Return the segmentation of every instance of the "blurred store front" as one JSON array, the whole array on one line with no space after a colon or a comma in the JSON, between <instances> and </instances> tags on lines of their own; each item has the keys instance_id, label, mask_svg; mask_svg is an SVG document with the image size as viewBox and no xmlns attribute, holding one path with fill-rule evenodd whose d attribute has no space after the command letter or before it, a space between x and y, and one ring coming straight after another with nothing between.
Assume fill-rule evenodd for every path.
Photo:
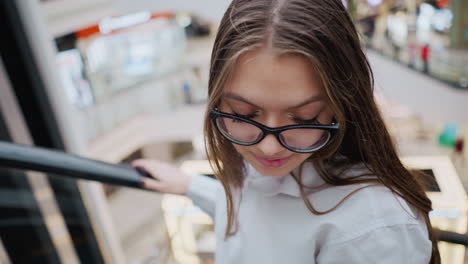
<instances>
[{"instance_id":1,"label":"blurred store front","mask_svg":"<svg viewBox=\"0 0 468 264\"><path fill-rule=\"evenodd\" d=\"M459 0L352 0L354 8L354 17L361 29L363 41L369 48L376 50L413 69L443 81L457 88L468 89L468 22L466 18L468 13L468 1Z\"/></svg>"},{"instance_id":2,"label":"blurred store front","mask_svg":"<svg viewBox=\"0 0 468 264\"><path fill-rule=\"evenodd\" d=\"M136 158L148 157L177 162L185 157L203 159L200 147L192 147L200 138L207 84L212 28L211 22L201 18L186 10L174 11L142 11L122 12L120 1L20 1L8 0L1 3L2 34L9 42L1 42L1 140L61 150L112 163L127 163ZM168 217L163 210L163 195L93 182L73 180L54 175L2 169L2 217L0 263L175 263L179 256L172 246L171 233L166 224Z\"/></svg>"}]
</instances>

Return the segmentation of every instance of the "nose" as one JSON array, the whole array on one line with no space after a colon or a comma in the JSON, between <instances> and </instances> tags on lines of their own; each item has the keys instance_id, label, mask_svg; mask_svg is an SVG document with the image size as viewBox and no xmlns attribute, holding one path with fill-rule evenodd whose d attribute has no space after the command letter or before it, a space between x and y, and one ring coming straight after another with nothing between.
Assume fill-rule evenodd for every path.
<instances>
[{"instance_id":1,"label":"nose","mask_svg":"<svg viewBox=\"0 0 468 264\"><path fill-rule=\"evenodd\" d=\"M286 150L280 143L277 138L273 135L269 134L258 143L257 146L264 156L271 157L277 156L277 154ZM276 116L270 115L271 116L266 116L265 120L262 120L264 125L271 127L278 127L282 125Z\"/></svg>"},{"instance_id":2,"label":"nose","mask_svg":"<svg viewBox=\"0 0 468 264\"><path fill-rule=\"evenodd\" d=\"M268 157L272 157L277 155L279 153L286 150L280 143L277 138L273 135L269 133L263 140L258 143L257 147L262 153L264 155Z\"/></svg>"}]
</instances>

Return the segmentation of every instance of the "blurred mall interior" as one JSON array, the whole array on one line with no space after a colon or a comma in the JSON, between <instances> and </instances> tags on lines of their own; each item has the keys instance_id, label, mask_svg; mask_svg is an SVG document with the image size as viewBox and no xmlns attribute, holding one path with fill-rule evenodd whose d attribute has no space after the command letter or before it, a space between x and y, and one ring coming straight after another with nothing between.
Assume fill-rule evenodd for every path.
<instances>
[{"instance_id":1,"label":"blurred mall interior","mask_svg":"<svg viewBox=\"0 0 468 264\"><path fill-rule=\"evenodd\" d=\"M210 54L219 21L230 0L131 0L2 0L0 4L1 35L0 52L0 140L64 151L85 157L111 163L127 163L141 157L171 161L190 173L211 174L204 152L202 129L207 91ZM468 0L349 0L345 3L359 30L363 46L375 73L375 94L405 166L427 172L435 178L428 193L435 207L430 216L437 228L467 234L468 153L462 148L468 138ZM212 220L185 197L162 194L93 181L70 179L57 174L0 168L0 263L174 263L191 264L214 263L213 253L216 246ZM463 245L439 242L444 263L468 263L468 256Z\"/></svg>"}]
</instances>

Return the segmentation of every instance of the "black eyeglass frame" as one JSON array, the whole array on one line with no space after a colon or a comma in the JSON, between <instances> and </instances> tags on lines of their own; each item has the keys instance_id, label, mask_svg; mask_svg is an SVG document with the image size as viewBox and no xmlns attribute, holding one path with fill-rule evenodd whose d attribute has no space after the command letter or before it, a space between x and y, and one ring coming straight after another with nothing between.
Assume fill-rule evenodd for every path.
<instances>
[{"instance_id":1,"label":"black eyeglass frame","mask_svg":"<svg viewBox=\"0 0 468 264\"><path fill-rule=\"evenodd\" d=\"M262 140L269 134L274 135L280 144L287 149L294 152L299 153L311 153L315 152L324 147L329 143L337 132L340 127L338 123L333 123L329 125L315 124L305 124L291 125L274 128L269 127L250 119L244 118L237 115L223 112L216 110L210 110L210 117L219 133L227 139L233 143L244 146L251 146L257 144ZM281 139L280 134L284 131L290 129L319 129L328 131L330 136L325 144L317 149L308 150L293 148L289 146ZM233 119L248 123L257 127L262 131L262 136L253 142L244 142L236 140L225 135L222 130L218 127L218 123L215 120L220 117L224 117Z\"/></svg>"}]
</instances>

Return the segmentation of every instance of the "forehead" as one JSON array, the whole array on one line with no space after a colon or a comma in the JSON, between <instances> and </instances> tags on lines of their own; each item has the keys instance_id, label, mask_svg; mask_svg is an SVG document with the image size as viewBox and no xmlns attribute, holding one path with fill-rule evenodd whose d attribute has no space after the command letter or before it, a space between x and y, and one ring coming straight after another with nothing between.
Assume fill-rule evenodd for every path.
<instances>
[{"instance_id":1,"label":"forehead","mask_svg":"<svg viewBox=\"0 0 468 264\"><path fill-rule=\"evenodd\" d=\"M267 49L261 49L259 50L246 52L240 56L226 85L224 92L238 95L263 108L274 110L286 109L312 97L324 96L323 92L312 63L307 58L303 56L287 54L283 55L278 55Z\"/></svg>"}]
</instances>

